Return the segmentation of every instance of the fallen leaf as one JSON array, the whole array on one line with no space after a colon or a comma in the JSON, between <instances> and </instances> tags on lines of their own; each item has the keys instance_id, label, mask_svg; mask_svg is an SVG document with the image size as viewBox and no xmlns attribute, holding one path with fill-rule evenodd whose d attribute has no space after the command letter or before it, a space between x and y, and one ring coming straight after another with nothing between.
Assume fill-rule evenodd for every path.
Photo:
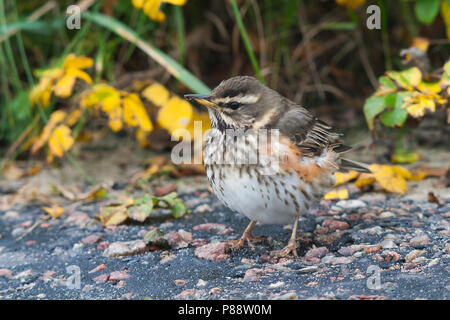
<instances>
[{"instance_id":1,"label":"fallen leaf","mask_svg":"<svg viewBox=\"0 0 450 320\"><path fill-rule=\"evenodd\" d=\"M43 207L43 210L49 214L50 214L51 217L55 219L59 217L64 213L64 209L62 207L55 205L51 207Z\"/></svg>"},{"instance_id":2,"label":"fallen leaf","mask_svg":"<svg viewBox=\"0 0 450 320\"><path fill-rule=\"evenodd\" d=\"M360 173L354 170L349 170L349 171L345 173L339 172L335 172L336 181L334 186L337 186L345 183L354 179L358 177L359 174Z\"/></svg>"},{"instance_id":3,"label":"fallen leaf","mask_svg":"<svg viewBox=\"0 0 450 320\"><path fill-rule=\"evenodd\" d=\"M337 199L344 200L349 198L349 194L347 189L345 188L341 188L343 189L335 190L331 191L326 194L325 193L324 199L326 200Z\"/></svg>"}]
</instances>

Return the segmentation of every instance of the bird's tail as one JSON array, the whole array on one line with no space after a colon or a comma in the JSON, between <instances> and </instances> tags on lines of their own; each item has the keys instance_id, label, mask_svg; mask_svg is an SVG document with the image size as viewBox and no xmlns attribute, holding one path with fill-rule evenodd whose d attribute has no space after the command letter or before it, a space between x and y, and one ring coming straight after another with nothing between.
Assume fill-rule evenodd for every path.
<instances>
[{"instance_id":1,"label":"bird's tail","mask_svg":"<svg viewBox=\"0 0 450 320\"><path fill-rule=\"evenodd\" d=\"M363 163L352 160L341 158L340 160L340 164L339 168L342 170L355 170L359 172L370 173L372 173L371 172L367 165Z\"/></svg>"}]
</instances>

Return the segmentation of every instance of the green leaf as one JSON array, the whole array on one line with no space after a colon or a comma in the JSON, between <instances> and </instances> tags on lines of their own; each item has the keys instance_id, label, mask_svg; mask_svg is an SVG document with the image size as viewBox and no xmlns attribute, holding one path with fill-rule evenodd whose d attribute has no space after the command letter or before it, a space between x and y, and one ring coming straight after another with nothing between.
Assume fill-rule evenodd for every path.
<instances>
[{"instance_id":1,"label":"green leaf","mask_svg":"<svg viewBox=\"0 0 450 320\"><path fill-rule=\"evenodd\" d=\"M373 121L376 116L385 110L388 105L394 105L393 101L394 101L396 93L385 94L387 95L377 96L373 95L366 100L364 107L364 113L370 130L373 130Z\"/></svg>"},{"instance_id":2,"label":"green leaf","mask_svg":"<svg viewBox=\"0 0 450 320\"><path fill-rule=\"evenodd\" d=\"M396 89L396 85L395 84L389 77L385 76L381 76L378 80L379 80L380 86L386 87L387 88L395 90Z\"/></svg>"},{"instance_id":3,"label":"green leaf","mask_svg":"<svg viewBox=\"0 0 450 320\"><path fill-rule=\"evenodd\" d=\"M135 45L163 67L177 79L193 91L200 94L209 94L210 90L206 85L187 70L180 65L180 64L165 53L149 44L148 42L143 39L132 29L120 21L99 13L86 12L82 14L84 18L108 29Z\"/></svg>"},{"instance_id":4,"label":"green leaf","mask_svg":"<svg viewBox=\"0 0 450 320\"><path fill-rule=\"evenodd\" d=\"M172 215L176 218L182 217L187 211L184 203L181 199L177 198L177 192L173 192L160 198L159 199L167 204L172 212Z\"/></svg>"},{"instance_id":5,"label":"green leaf","mask_svg":"<svg viewBox=\"0 0 450 320\"><path fill-rule=\"evenodd\" d=\"M337 22L333 23L325 23L320 26L322 30L354 30L357 28L357 24L353 22Z\"/></svg>"},{"instance_id":6,"label":"green leaf","mask_svg":"<svg viewBox=\"0 0 450 320\"><path fill-rule=\"evenodd\" d=\"M421 23L426 24L431 24L434 20L439 11L440 1L441 0L416 0L414 9L415 11L416 16Z\"/></svg>"},{"instance_id":7,"label":"green leaf","mask_svg":"<svg viewBox=\"0 0 450 320\"><path fill-rule=\"evenodd\" d=\"M391 127L396 126L400 126L406 121L408 114L406 108L402 108L404 98L411 95L411 92L399 92L396 96L395 102L395 106L391 109L381 114L380 119L382 123L386 126L390 126Z\"/></svg>"}]
</instances>

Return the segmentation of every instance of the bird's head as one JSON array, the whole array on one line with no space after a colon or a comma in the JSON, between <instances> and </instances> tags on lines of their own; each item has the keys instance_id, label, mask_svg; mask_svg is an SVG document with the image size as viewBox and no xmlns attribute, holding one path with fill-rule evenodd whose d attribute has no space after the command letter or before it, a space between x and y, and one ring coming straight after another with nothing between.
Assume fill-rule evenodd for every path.
<instances>
[{"instance_id":1,"label":"bird's head","mask_svg":"<svg viewBox=\"0 0 450 320\"><path fill-rule=\"evenodd\" d=\"M268 127L279 115L282 104L283 97L273 90L265 86L255 78L247 76L237 76L223 81L212 91L210 95L199 95L193 94L185 95L186 99L207 107L210 115L212 126L219 129L239 129L243 128L254 129L259 129Z\"/></svg>"}]
</instances>

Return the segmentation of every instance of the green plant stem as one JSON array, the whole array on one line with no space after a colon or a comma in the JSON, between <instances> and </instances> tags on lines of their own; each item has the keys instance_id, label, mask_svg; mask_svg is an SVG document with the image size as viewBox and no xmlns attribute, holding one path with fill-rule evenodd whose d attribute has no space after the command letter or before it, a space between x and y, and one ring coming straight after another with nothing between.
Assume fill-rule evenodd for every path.
<instances>
[{"instance_id":1,"label":"green plant stem","mask_svg":"<svg viewBox=\"0 0 450 320\"><path fill-rule=\"evenodd\" d=\"M11 76L13 85L15 86L16 91L18 91L22 90L22 86L17 68L15 61L14 56L11 45L8 37L4 42L6 54L8 61ZM0 0L0 25L6 25L6 17L5 13L4 2Z\"/></svg>"},{"instance_id":2,"label":"green plant stem","mask_svg":"<svg viewBox=\"0 0 450 320\"><path fill-rule=\"evenodd\" d=\"M175 18L177 33L178 48L179 56L178 60L181 65L184 65L185 61L186 54L185 41L185 33L184 20L183 11L182 7L178 6L173 6L173 7Z\"/></svg>"},{"instance_id":3,"label":"green plant stem","mask_svg":"<svg viewBox=\"0 0 450 320\"><path fill-rule=\"evenodd\" d=\"M382 37L382 41L385 60L385 69L388 70L392 70L392 62L389 43L388 28L388 10L387 5L388 7L388 2L385 0L378 0L378 4L381 10L381 21Z\"/></svg>"},{"instance_id":4,"label":"green plant stem","mask_svg":"<svg viewBox=\"0 0 450 320\"><path fill-rule=\"evenodd\" d=\"M233 12L243 41L248 55L254 70L258 78L261 82L265 84L265 81L262 75L255 55L252 47L247 33L241 16L239 10L239 9L235 0L231 0L230 2L232 7Z\"/></svg>"},{"instance_id":5,"label":"green plant stem","mask_svg":"<svg viewBox=\"0 0 450 320\"><path fill-rule=\"evenodd\" d=\"M68 151L64 151L64 153L67 158L71 163L80 173L91 185L95 186L99 185L85 172L81 167L70 152Z\"/></svg>"}]
</instances>

